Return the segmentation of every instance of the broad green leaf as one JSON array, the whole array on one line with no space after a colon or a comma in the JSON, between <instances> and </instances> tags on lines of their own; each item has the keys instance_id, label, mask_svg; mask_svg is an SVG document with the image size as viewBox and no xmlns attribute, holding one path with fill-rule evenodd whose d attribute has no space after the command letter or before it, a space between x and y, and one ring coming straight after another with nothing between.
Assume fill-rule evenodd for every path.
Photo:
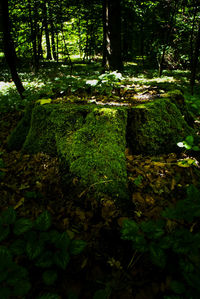
<instances>
[{"instance_id":1,"label":"broad green leaf","mask_svg":"<svg viewBox=\"0 0 200 299\"><path fill-rule=\"evenodd\" d=\"M93 299L109 299L110 295L110 291L109 293L106 289L101 289L97 291L96 291L93 297Z\"/></svg>"},{"instance_id":2,"label":"broad green leaf","mask_svg":"<svg viewBox=\"0 0 200 299\"><path fill-rule=\"evenodd\" d=\"M198 146L194 146L193 145L192 150L196 151L200 151L200 147Z\"/></svg>"},{"instance_id":3,"label":"broad green leaf","mask_svg":"<svg viewBox=\"0 0 200 299\"><path fill-rule=\"evenodd\" d=\"M51 225L51 216L48 211L44 211L43 213L39 215L35 221L34 226L37 229L43 231L45 231L49 229Z\"/></svg>"},{"instance_id":4,"label":"broad green leaf","mask_svg":"<svg viewBox=\"0 0 200 299\"><path fill-rule=\"evenodd\" d=\"M184 284L178 281L173 280L174 281L171 281L170 286L171 290L175 293L178 294L182 294L186 291L185 290Z\"/></svg>"},{"instance_id":5,"label":"broad green leaf","mask_svg":"<svg viewBox=\"0 0 200 299\"><path fill-rule=\"evenodd\" d=\"M83 251L87 244L85 241L81 240L72 240L70 246L70 253L74 255L78 255L79 254Z\"/></svg>"},{"instance_id":6,"label":"broad green leaf","mask_svg":"<svg viewBox=\"0 0 200 299\"><path fill-rule=\"evenodd\" d=\"M9 249L4 246L0 246L0 268L5 266L5 265L7 266L11 264L12 264L12 256L9 250Z\"/></svg>"},{"instance_id":7,"label":"broad green leaf","mask_svg":"<svg viewBox=\"0 0 200 299\"><path fill-rule=\"evenodd\" d=\"M56 271L50 270L49 271L45 271L42 276L43 278L43 280L46 285L50 285L54 284L55 280L56 282L57 276L58 276Z\"/></svg>"},{"instance_id":8,"label":"broad green leaf","mask_svg":"<svg viewBox=\"0 0 200 299\"><path fill-rule=\"evenodd\" d=\"M67 233L65 232L61 233L60 232L58 237L57 235L57 238L55 242L55 247L65 250L67 250L69 246L71 241Z\"/></svg>"},{"instance_id":9,"label":"broad green leaf","mask_svg":"<svg viewBox=\"0 0 200 299\"><path fill-rule=\"evenodd\" d=\"M10 228L11 227L7 226L0 225L0 242L6 239L10 232Z\"/></svg>"},{"instance_id":10,"label":"broad green leaf","mask_svg":"<svg viewBox=\"0 0 200 299\"><path fill-rule=\"evenodd\" d=\"M65 270L69 262L70 258L70 256L68 252L56 251L56 253L54 255L54 263L59 267L64 270Z\"/></svg>"},{"instance_id":11,"label":"broad green leaf","mask_svg":"<svg viewBox=\"0 0 200 299\"><path fill-rule=\"evenodd\" d=\"M188 145L192 145L194 141L194 137L190 135L191 136L187 136L186 139L185 139Z\"/></svg>"},{"instance_id":12,"label":"broad green leaf","mask_svg":"<svg viewBox=\"0 0 200 299\"><path fill-rule=\"evenodd\" d=\"M19 256L24 254L26 246L26 242L23 240L17 239L19 240L14 241L11 245L10 248L9 248L12 254L15 255Z\"/></svg>"},{"instance_id":13,"label":"broad green leaf","mask_svg":"<svg viewBox=\"0 0 200 299\"><path fill-rule=\"evenodd\" d=\"M15 210L11 207L9 207L9 208L2 212L1 217L3 225L4 224L13 224L15 222L16 218L16 214Z\"/></svg>"},{"instance_id":14,"label":"broad green leaf","mask_svg":"<svg viewBox=\"0 0 200 299\"><path fill-rule=\"evenodd\" d=\"M164 268L166 264L166 257L165 253L163 249L158 247L159 246L155 243L156 244L151 244L150 247L150 256L153 263L158 266L162 268Z\"/></svg>"},{"instance_id":15,"label":"broad green leaf","mask_svg":"<svg viewBox=\"0 0 200 299\"><path fill-rule=\"evenodd\" d=\"M15 235L20 235L28 231L32 228L33 224L31 220L25 218L21 218L15 222L14 226L13 231Z\"/></svg>"},{"instance_id":16,"label":"broad green leaf","mask_svg":"<svg viewBox=\"0 0 200 299\"><path fill-rule=\"evenodd\" d=\"M50 251L46 251L44 252L39 256L35 262L35 265L38 267L44 268L48 268L52 266L53 262L53 253Z\"/></svg>"},{"instance_id":17,"label":"broad green leaf","mask_svg":"<svg viewBox=\"0 0 200 299\"><path fill-rule=\"evenodd\" d=\"M31 285L29 281L28 280L24 280L24 279L20 281L19 280L13 291L13 295L18 296L23 296L27 294L31 288Z\"/></svg>"},{"instance_id":18,"label":"broad green leaf","mask_svg":"<svg viewBox=\"0 0 200 299\"><path fill-rule=\"evenodd\" d=\"M27 256L32 260L38 257L42 252L44 248L44 246L43 242L37 239L29 240L27 243L26 248Z\"/></svg>"}]
</instances>

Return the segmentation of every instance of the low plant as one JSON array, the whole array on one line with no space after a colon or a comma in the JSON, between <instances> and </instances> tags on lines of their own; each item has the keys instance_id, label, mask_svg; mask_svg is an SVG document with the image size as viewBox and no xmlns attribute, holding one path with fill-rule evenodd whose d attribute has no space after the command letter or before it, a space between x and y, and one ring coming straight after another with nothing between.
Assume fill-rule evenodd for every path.
<instances>
[{"instance_id":1,"label":"low plant","mask_svg":"<svg viewBox=\"0 0 200 299\"><path fill-rule=\"evenodd\" d=\"M57 281L59 274L58 269L65 270L70 260L71 255L77 255L85 248L86 244L83 240L71 240L66 232L59 232L55 229L51 229L51 215L46 211L38 216L35 221L25 218L18 218L16 212L13 208L10 207L2 213L0 217L0 298L10 298L10 296L24 296L30 291L31 287L30 273L26 267L22 267L18 261L23 260L23 265L27 264L29 269L33 269L39 276L42 271L42 277L43 283L47 286L51 286ZM45 294L38 298L60 298L55 294L51 294L51 296L46 296Z\"/></svg>"},{"instance_id":2,"label":"low plant","mask_svg":"<svg viewBox=\"0 0 200 299\"><path fill-rule=\"evenodd\" d=\"M197 144L196 146L194 138L191 134L190 136L187 136L186 139L176 144L179 146L177 147L184 148L187 150L200 151L200 148Z\"/></svg>"},{"instance_id":3,"label":"low plant","mask_svg":"<svg viewBox=\"0 0 200 299\"><path fill-rule=\"evenodd\" d=\"M162 214L162 219L155 221L144 221L139 224L132 220L125 220L122 229L122 239L131 241L133 248L139 252L148 254L153 264L161 268L171 279L169 294L166 298L174 298L173 295L177 298L200 298L200 292L199 280L200 274L200 233L198 229L195 232L195 226L198 226L198 220L200 216L200 191L193 186L189 186L187 190L187 195L186 199L178 201L176 205L165 209Z\"/></svg>"}]
</instances>

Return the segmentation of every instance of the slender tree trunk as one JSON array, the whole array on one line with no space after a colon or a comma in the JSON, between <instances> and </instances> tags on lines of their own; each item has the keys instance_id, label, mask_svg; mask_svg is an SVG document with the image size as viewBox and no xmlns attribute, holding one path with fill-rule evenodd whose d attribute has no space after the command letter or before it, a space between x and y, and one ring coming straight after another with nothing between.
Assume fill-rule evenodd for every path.
<instances>
[{"instance_id":1,"label":"slender tree trunk","mask_svg":"<svg viewBox=\"0 0 200 299\"><path fill-rule=\"evenodd\" d=\"M106 68L114 70L122 70L123 68L121 45L121 17L120 0L103 0L103 31L104 29L103 38L103 66Z\"/></svg>"},{"instance_id":2,"label":"slender tree trunk","mask_svg":"<svg viewBox=\"0 0 200 299\"><path fill-rule=\"evenodd\" d=\"M50 27L51 39L52 51L53 59L56 60L57 60L56 48L55 37L55 29L54 22L52 14L52 8L50 5L49 10L49 17Z\"/></svg>"},{"instance_id":3,"label":"slender tree trunk","mask_svg":"<svg viewBox=\"0 0 200 299\"><path fill-rule=\"evenodd\" d=\"M48 22L47 9L47 5L46 0L44 0L43 5L43 14L44 18L43 21L45 32L46 41L47 57L45 57L49 60L51 60L52 59L51 54L50 40L49 35Z\"/></svg>"},{"instance_id":4,"label":"slender tree trunk","mask_svg":"<svg viewBox=\"0 0 200 299\"><path fill-rule=\"evenodd\" d=\"M1 0L0 3L0 19L1 27L3 31L3 35L4 51L6 59L7 62L11 72L12 78L21 97L22 98L24 98L23 93L25 90L19 77L17 72L16 65L16 54L10 31L10 24L9 15L8 4L8 0Z\"/></svg>"},{"instance_id":5,"label":"slender tree trunk","mask_svg":"<svg viewBox=\"0 0 200 299\"><path fill-rule=\"evenodd\" d=\"M192 60L193 62L191 66L191 76L190 81L191 91L192 95L194 92L194 88L196 76L196 74L198 63L200 48L200 22L198 28L197 36L195 44L194 54L193 56L193 60Z\"/></svg>"}]
</instances>

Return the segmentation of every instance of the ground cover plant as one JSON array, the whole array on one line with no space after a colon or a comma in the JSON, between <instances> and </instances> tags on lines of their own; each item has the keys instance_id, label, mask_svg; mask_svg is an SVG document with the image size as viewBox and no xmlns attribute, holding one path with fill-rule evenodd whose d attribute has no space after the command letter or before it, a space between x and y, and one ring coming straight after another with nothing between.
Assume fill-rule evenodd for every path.
<instances>
[{"instance_id":1,"label":"ground cover plant","mask_svg":"<svg viewBox=\"0 0 200 299\"><path fill-rule=\"evenodd\" d=\"M184 94L189 95L189 88L186 71L185 78L179 76L178 72L169 72L161 78L154 77L152 70L145 74L135 74L128 64L124 73L114 72L102 74L98 62L93 68L77 65L77 73L70 76L69 71L64 66L56 65L47 71L45 67L42 71L43 79L25 71L24 82L31 82L32 86L23 102L16 94L12 83L2 82L1 99L1 155L0 159L1 197L1 242L2 296L7 299L10 295L32 298L198 298L199 231L199 160L198 141L188 135L185 140L179 140L172 153L155 155L133 154L127 143L125 150L129 196L129 205L120 205L108 195L96 199L90 188L80 192L77 187L78 181L75 177L72 182L73 189L63 183L64 174L61 169L58 157L40 152L33 154L25 153L20 149L8 151L8 137L24 114L27 103L37 102L37 105L59 104L86 105L90 101L103 107L135 105L164 95L172 90L179 89L184 85ZM41 270L37 263L41 256L50 253L54 256L63 246L69 248L63 252L63 258L60 264L56 262ZM193 101L186 101L195 132L199 133L198 109L193 107ZM9 281L5 276L7 272L3 270L10 264ZM38 219L42 219L42 224L39 228L36 224ZM103 80L104 85L102 90L98 89ZM78 245L70 249L69 243ZM15 228L19 226L20 234ZM11 102L6 102L6 96ZM56 258L51 259L51 264Z\"/></svg>"}]
</instances>

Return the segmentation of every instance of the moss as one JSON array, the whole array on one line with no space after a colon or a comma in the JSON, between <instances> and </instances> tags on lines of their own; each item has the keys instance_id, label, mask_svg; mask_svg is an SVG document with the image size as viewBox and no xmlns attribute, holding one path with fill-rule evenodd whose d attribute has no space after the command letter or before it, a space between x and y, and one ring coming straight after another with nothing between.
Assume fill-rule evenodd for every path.
<instances>
[{"instance_id":1,"label":"moss","mask_svg":"<svg viewBox=\"0 0 200 299\"><path fill-rule=\"evenodd\" d=\"M37 105L33 110L30 129L23 147L23 151L31 153L43 152L47 153L51 155L57 155L57 150L58 136L62 137L70 135L75 130L82 125L83 119L81 112L78 112L77 109L73 109L70 105L65 105L48 104L44 105Z\"/></svg>"},{"instance_id":2,"label":"moss","mask_svg":"<svg viewBox=\"0 0 200 299\"><path fill-rule=\"evenodd\" d=\"M124 153L125 149L126 114L125 110L105 108L94 108L87 116L84 124L82 127L66 138L61 138L58 144L59 151L63 161L64 159L69 166L71 174L79 179L80 184L84 189L86 188L94 194L94 192L96 197L100 197L106 194L118 198L123 198L127 197L127 178L125 157Z\"/></svg>"},{"instance_id":3,"label":"moss","mask_svg":"<svg viewBox=\"0 0 200 299\"><path fill-rule=\"evenodd\" d=\"M177 147L177 142L184 139L187 135L195 135L194 130L187 124L176 105L172 103L170 99L160 99L150 103L147 103L145 108L138 106L132 109L131 115L129 118L129 128L130 136L129 141L134 152L139 153L153 154L166 153L171 151L175 151Z\"/></svg>"},{"instance_id":4,"label":"moss","mask_svg":"<svg viewBox=\"0 0 200 299\"><path fill-rule=\"evenodd\" d=\"M31 119L32 110L34 106L35 105L31 104L27 106L25 110L24 115L16 127L12 132L7 141L7 146L8 150L20 150L22 147L25 141L27 135L29 131Z\"/></svg>"},{"instance_id":5,"label":"moss","mask_svg":"<svg viewBox=\"0 0 200 299\"><path fill-rule=\"evenodd\" d=\"M127 177L125 155L125 138L127 114L126 110L118 108L104 108L88 105L44 104L46 105L38 105L33 109L31 121L30 129L22 150L31 153L44 152L53 155L58 155L62 169L71 173L67 176L67 180L77 176L79 183L79 187L83 190L91 191L97 197L101 197L107 195L117 198L127 198Z\"/></svg>"}]
</instances>

